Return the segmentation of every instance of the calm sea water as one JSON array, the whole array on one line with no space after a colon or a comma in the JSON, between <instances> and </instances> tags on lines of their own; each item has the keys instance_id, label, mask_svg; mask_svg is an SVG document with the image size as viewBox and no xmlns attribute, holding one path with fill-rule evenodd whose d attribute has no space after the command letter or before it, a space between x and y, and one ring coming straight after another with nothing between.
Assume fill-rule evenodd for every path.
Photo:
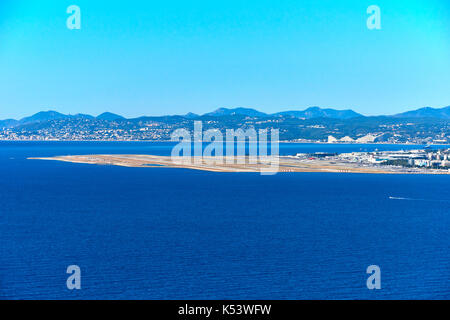
<instances>
[{"instance_id":1,"label":"calm sea water","mask_svg":"<svg viewBox=\"0 0 450 320\"><path fill-rule=\"evenodd\" d=\"M268 176L250 173L218 173L162 168L128 168L30 160L25 157L76 154L109 153L144 153L169 155L172 145L168 143L18 143L0 142L0 298L7 299L419 299L450 299L450 192L448 176L420 175L388 175L317 173L286 173ZM402 149L406 146L354 145L315 145L288 144L280 146L280 154L322 151L333 152ZM66 287L66 267L74 264L80 266L82 274L82 290L69 291ZM366 268L373 264L381 266L382 289L371 291L366 288ZM406 200L393 200L388 197L398 197Z\"/></svg>"}]
</instances>

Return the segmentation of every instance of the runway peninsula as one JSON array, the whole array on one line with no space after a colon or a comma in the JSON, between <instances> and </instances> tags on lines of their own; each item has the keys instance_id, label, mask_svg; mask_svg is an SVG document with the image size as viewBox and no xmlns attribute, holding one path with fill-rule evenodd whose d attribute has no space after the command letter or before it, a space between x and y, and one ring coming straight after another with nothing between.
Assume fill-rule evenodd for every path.
<instances>
[{"instance_id":1,"label":"runway peninsula","mask_svg":"<svg viewBox=\"0 0 450 320\"><path fill-rule=\"evenodd\" d=\"M153 167L164 168L181 168L217 172L323 172L346 173L392 174L450 174L449 170L438 170L418 168L406 168L395 166L390 166L372 165L342 161L331 160L319 158L309 158L289 156L281 156L277 158L277 165L275 166L272 158L271 162L262 161L258 159L256 163L250 163L249 157L235 157L233 162L224 157L223 161L213 157L189 158L164 156L150 155L114 154L116 155L72 155L49 157L33 157L27 159L40 160L49 160L83 164L108 165L127 167L149 168Z\"/></svg>"}]
</instances>

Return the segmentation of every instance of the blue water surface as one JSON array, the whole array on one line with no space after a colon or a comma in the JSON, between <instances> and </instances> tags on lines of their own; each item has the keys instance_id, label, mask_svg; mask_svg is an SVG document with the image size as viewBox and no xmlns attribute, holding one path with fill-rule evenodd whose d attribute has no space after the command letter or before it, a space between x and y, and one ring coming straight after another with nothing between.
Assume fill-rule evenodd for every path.
<instances>
[{"instance_id":1,"label":"blue water surface","mask_svg":"<svg viewBox=\"0 0 450 320\"><path fill-rule=\"evenodd\" d=\"M272 176L262 176L256 173L218 173L166 168L131 168L90 165L25 159L29 157L75 154L116 153L170 155L173 143L118 142L0 142L0 299L446 299L450 298L450 200L449 175L385 175L330 173L282 173ZM338 152L413 149L417 146L281 144L280 153L285 155L301 152ZM82 289L70 291L66 286L68 265L80 265L82 276ZM382 290L368 290L366 268L370 265L380 265Z\"/></svg>"}]
</instances>

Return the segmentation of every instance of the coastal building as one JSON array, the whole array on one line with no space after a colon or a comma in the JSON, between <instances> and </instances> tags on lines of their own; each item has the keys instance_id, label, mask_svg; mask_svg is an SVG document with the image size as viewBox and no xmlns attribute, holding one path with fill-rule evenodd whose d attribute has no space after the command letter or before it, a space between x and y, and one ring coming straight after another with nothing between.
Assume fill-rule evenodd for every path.
<instances>
[{"instance_id":1,"label":"coastal building","mask_svg":"<svg viewBox=\"0 0 450 320\"><path fill-rule=\"evenodd\" d=\"M342 138L338 141L343 142L347 142L347 143L351 142L355 142L355 140L348 136L346 136Z\"/></svg>"},{"instance_id":2,"label":"coastal building","mask_svg":"<svg viewBox=\"0 0 450 320\"><path fill-rule=\"evenodd\" d=\"M371 134L367 134L369 135L366 135L357 139L356 142L361 143L371 143L375 142L375 138L376 140L377 136Z\"/></svg>"},{"instance_id":3,"label":"coastal building","mask_svg":"<svg viewBox=\"0 0 450 320\"><path fill-rule=\"evenodd\" d=\"M330 135L328 137L328 143L337 143L338 141L336 138Z\"/></svg>"},{"instance_id":4,"label":"coastal building","mask_svg":"<svg viewBox=\"0 0 450 320\"><path fill-rule=\"evenodd\" d=\"M414 159L413 161L413 165L419 167L429 167L430 165L430 160L424 159Z\"/></svg>"}]
</instances>

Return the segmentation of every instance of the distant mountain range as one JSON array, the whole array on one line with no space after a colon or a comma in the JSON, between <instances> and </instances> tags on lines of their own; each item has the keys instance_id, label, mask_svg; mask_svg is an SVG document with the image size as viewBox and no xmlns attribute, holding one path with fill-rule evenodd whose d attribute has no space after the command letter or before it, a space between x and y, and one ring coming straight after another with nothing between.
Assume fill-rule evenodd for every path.
<instances>
[{"instance_id":1,"label":"distant mountain range","mask_svg":"<svg viewBox=\"0 0 450 320\"><path fill-rule=\"evenodd\" d=\"M450 119L450 106L447 107L438 109L436 108L427 107L412 111L410 111L398 114L393 117L406 118L433 118L446 119Z\"/></svg>"},{"instance_id":2,"label":"distant mountain range","mask_svg":"<svg viewBox=\"0 0 450 320\"><path fill-rule=\"evenodd\" d=\"M0 120L0 128L11 128L19 126L29 124L49 121L54 120L77 119L95 120L93 119L111 121L122 120L126 119L123 117L112 113L106 112L96 117L90 115L84 114L67 115L54 111L41 111L31 116L23 118L19 120L12 119Z\"/></svg>"},{"instance_id":3,"label":"distant mountain range","mask_svg":"<svg viewBox=\"0 0 450 320\"><path fill-rule=\"evenodd\" d=\"M282 117L304 119L317 119L319 118L344 120L358 118L370 118L351 110L338 110L329 108L311 107L304 110L297 110L285 111L272 114L268 114L251 108L243 108L220 108L212 112L201 115L190 113L180 116L146 117L142 117L138 119L178 117L189 119L197 119L212 117L231 117L235 116L260 118L275 117ZM26 124L42 122L54 120L74 119L113 121L132 120L116 114L108 112L103 113L96 117L91 115L83 114L67 115L54 111L41 111L31 116L18 120L12 119L0 120L0 128L11 128ZM384 117L391 118L401 118L405 119L412 118L430 118L450 120L450 106L442 108L434 108L428 107Z\"/></svg>"},{"instance_id":4,"label":"distant mountain range","mask_svg":"<svg viewBox=\"0 0 450 320\"><path fill-rule=\"evenodd\" d=\"M125 118L119 115L113 113L107 112L105 112L96 117L96 119L111 121L124 120Z\"/></svg>"},{"instance_id":5,"label":"distant mountain range","mask_svg":"<svg viewBox=\"0 0 450 320\"><path fill-rule=\"evenodd\" d=\"M313 119L314 118L323 118L344 119L348 119L360 117L364 116L352 110L344 110L326 109L322 109L318 107L311 107L303 111L288 111L277 113L274 115L291 116L297 118Z\"/></svg>"},{"instance_id":6,"label":"distant mountain range","mask_svg":"<svg viewBox=\"0 0 450 320\"><path fill-rule=\"evenodd\" d=\"M210 113L207 113L203 116L227 116L240 115L254 117L283 116L288 116L296 118L312 119L313 118L325 118L344 119L348 119L362 116L361 114L357 113L352 110L346 110L324 109L317 107L311 107L307 109L302 111L286 111L273 114L269 114L261 112L257 110L248 108L233 108L235 109L220 108Z\"/></svg>"},{"instance_id":7,"label":"distant mountain range","mask_svg":"<svg viewBox=\"0 0 450 320\"><path fill-rule=\"evenodd\" d=\"M204 114L204 116L212 116L216 117L225 116L232 116L237 115L255 117L266 117L268 114L249 108L235 108L231 109L225 108L220 108L212 112Z\"/></svg>"},{"instance_id":8,"label":"distant mountain range","mask_svg":"<svg viewBox=\"0 0 450 320\"><path fill-rule=\"evenodd\" d=\"M128 119L120 115L108 112L95 116L84 114L67 115L54 111L43 111L31 116L19 120L11 119L0 121L0 140L106 140L110 141L125 140L140 140L167 141L171 139L171 134L177 129L192 129L194 120L203 120L203 129L217 129L223 133L228 129L278 129L282 141L292 141L322 142L331 141L351 141L355 140L394 143L415 143L419 144L436 143L450 143L450 107L435 109L429 107L389 116L364 116L352 110L339 110L328 108L311 107L304 110L294 110L269 114L250 108L220 108L212 112L201 115L190 113L184 115L146 116Z\"/></svg>"}]
</instances>

